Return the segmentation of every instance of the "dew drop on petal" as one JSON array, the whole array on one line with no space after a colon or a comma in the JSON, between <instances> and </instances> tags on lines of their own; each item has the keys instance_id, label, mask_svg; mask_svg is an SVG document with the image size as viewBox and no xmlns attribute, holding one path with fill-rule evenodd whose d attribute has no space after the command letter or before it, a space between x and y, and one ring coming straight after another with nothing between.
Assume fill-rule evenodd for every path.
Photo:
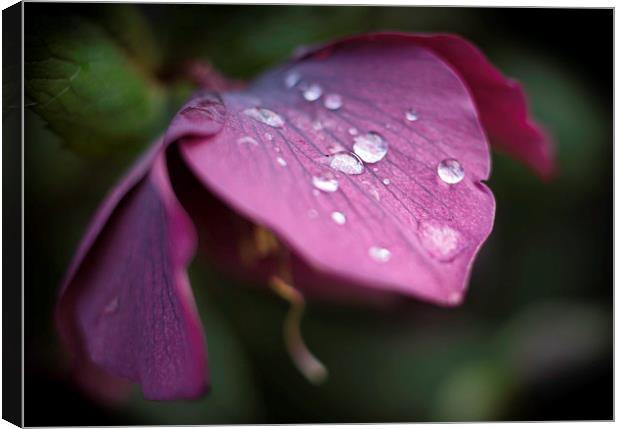
<instances>
[{"instance_id":1,"label":"dew drop on petal","mask_svg":"<svg viewBox=\"0 0 620 429\"><path fill-rule=\"evenodd\" d=\"M362 162L359 157L352 153L348 152L341 152L329 156L329 166L333 169L344 173L350 175L355 175L362 174L364 170L364 166Z\"/></svg>"},{"instance_id":2,"label":"dew drop on petal","mask_svg":"<svg viewBox=\"0 0 620 429\"><path fill-rule=\"evenodd\" d=\"M286 76L284 80L285 86L288 88L292 88L298 84L301 78L300 74L296 72L291 72L286 75Z\"/></svg>"},{"instance_id":3,"label":"dew drop on petal","mask_svg":"<svg viewBox=\"0 0 620 429\"><path fill-rule=\"evenodd\" d=\"M369 132L369 133L355 137L354 140L353 150L364 162L371 163L376 163L385 157L388 151L388 143L381 135L375 132Z\"/></svg>"},{"instance_id":4,"label":"dew drop on petal","mask_svg":"<svg viewBox=\"0 0 620 429\"><path fill-rule=\"evenodd\" d=\"M327 149L328 153L333 154L339 153L347 150L340 144L338 143L333 143L329 145Z\"/></svg>"},{"instance_id":5,"label":"dew drop on petal","mask_svg":"<svg viewBox=\"0 0 620 429\"><path fill-rule=\"evenodd\" d=\"M247 116L257 121L272 127L277 128L282 128L284 124L284 121L280 115L273 111L265 108L259 107L253 107L244 110L243 113Z\"/></svg>"},{"instance_id":6,"label":"dew drop on petal","mask_svg":"<svg viewBox=\"0 0 620 429\"><path fill-rule=\"evenodd\" d=\"M358 134L358 130L356 128L352 127L348 129L349 134L353 136Z\"/></svg>"},{"instance_id":7,"label":"dew drop on petal","mask_svg":"<svg viewBox=\"0 0 620 429\"><path fill-rule=\"evenodd\" d=\"M288 165L287 164L286 160L281 157L277 157L276 160L279 165L284 167Z\"/></svg>"},{"instance_id":8,"label":"dew drop on petal","mask_svg":"<svg viewBox=\"0 0 620 429\"><path fill-rule=\"evenodd\" d=\"M313 186L317 189L322 191L331 193L337 191L339 186L339 182L335 179L327 176L313 176L312 180Z\"/></svg>"},{"instance_id":9,"label":"dew drop on petal","mask_svg":"<svg viewBox=\"0 0 620 429\"><path fill-rule=\"evenodd\" d=\"M331 213L331 217L334 222L339 225L342 225L346 223L346 218L344 214L340 212L336 211L335 211Z\"/></svg>"},{"instance_id":10,"label":"dew drop on petal","mask_svg":"<svg viewBox=\"0 0 620 429\"><path fill-rule=\"evenodd\" d=\"M310 102L318 100L321 96L323 91L321 86L317 84L312 84L305 88L302 93L305 100Z\"/></svg>"},{"instance_id":11,"label":"dew drop on petal","mask_svg":"<svg viewBox=\"0 0 620 429\"><path fill-rule=\"evenodd\" d=\"M246 136L239 138L237 141L238 144L245 144L258 145L258 142L253 138L249 136Z\"/></svg>"},{"instance_id":12,"label":"dew drop on petal","mask_svg":"<svg viewBox=\"0 0 620 429\"><path fill-rule=\"evenodd\" d=\"M272 134L268 133L265 133L265 137L268 141L272 141L273 139L273 138Z\"/></svg>"},{"instance_id":13,"label":"dew drop on petal","mask_svg":"<svg viewBox=\"0 0 620 429\"><path fill-rule=\"evenodd\" d=\"M386 262L390 260L391 256L391 252L386 248L375 246L373 246L368 249L368 253L370 257L374 260L378 262Z\"/></svg>"},{"instance_id":14,"label":"dew drop on petal","mask_svg":"<svg viewBox=\"0 0 620 429\"><path fill-rule=\"evenodd\" d=\"M389 185L390 183L390 179L386 178L382 180L382 181L384 185Z\"/></svg>"},{"instance_id":15,"label":"dew drop on petal","mask_svg":"<svg viewBox=\"0 0 620 429\"><path fill-rule=\"evenodd\" d=\"M103 313L107 315L115 313L118 310L119 306L119 298L120 297L116 296L106 304L103 310Z\"/></svg>"},{"instance_id":16,"label":"dew drop on petal","mask_svg":"<svg viewBox=\"0 0 620 429\"><path fill-rule=\"evenodd\" d=\"M430 221L420 223L418 234L421 244L432 257L442 261L448 261L454 258L460 251L463 247L461 234L456 230L446 225L442 225L436 222Z\"/></svg>"},{"instance_id":17,"label":"dew drop on petal","mask_svg":"<svg viewBox=\"0 0 620 429\"><path fill-rule=\"evenodd\" d=\"M418 120L418 115L416 111L409 109L411 110L407 110L405 114L405 117L408 121L413 122Z\"/></svg>"},{"instance_id":18,"label":"dew drop on petal","mask_svg":"<svg viewBox=\"0 0 620 429\"><path fill-rule=\"evenodd\" d=\"M445 159L438 164L437 168L437 172L439 176L442 181L448 184L454 184L458 183L464 179L465 173L463 168L457 160L453 159Z\"/></svg>"},{"instance_id":19,"label":"dew drop on petal","mask_svg":"<svg viewBox=\"0 0 620 429\"><path fill-rule=\"evenodd\" d=\"M327 95L326 95L323 101L324 107L330 110L337 110L341 108L343 104L342 98L340 95L336 94L329 94Z\"/></svg>"}]
</instances>

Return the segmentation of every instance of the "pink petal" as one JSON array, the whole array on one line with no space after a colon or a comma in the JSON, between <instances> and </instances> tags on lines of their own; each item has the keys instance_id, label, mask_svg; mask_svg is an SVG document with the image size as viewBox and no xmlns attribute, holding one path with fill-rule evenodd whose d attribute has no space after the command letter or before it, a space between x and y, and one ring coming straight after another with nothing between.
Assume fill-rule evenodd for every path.
<instances>
[{"instance_id":1,"label":"pink petal","mask_svg":"<svg viewBox=\"0 0 620 429\"><path fill-rule=\"evenodd\" d=\"M62 286L56 314L60 333L74 355L77 375L86 389L92 391L95 387L91 381L105 377L93 364L110 374L109 381L121 377L141 384L145 397L151 399L178 399L199 397L208 386L205 342L201 325L187 277L186 269L195 249L195 231L187 215L176 199L170 184L164 154L166 140L157 143L133 168L102 204L80 245ZM212 94L204 93L191 100L178 115L168 131L173 139L176 132L208 134L217 131L225 118L225 109ZM102 383L97 393L101 396L113 397L107 388L109 382Z\"/></svg>"},{"instance_id":2,"label":"pink petal","mask_svg":"<svg viewBox=\"0 0 620 429\"><path fill-rule=\"evenodd\" d=\"M370 40L381 38L405 39L431 50L451 66L454 70L465 82L473 98L478 111L480 120L492 144L497 148L516 158L534 170L544 179L549 179L555 172L555 156L553 144L547 132L528 116L526 97L519 83L513 80L507 79L491 64L478 48L468 41L455 35L447 34L419 34L385 33L359 36L335 43L335 45L349 41ZM309 53L309 49L304 49L298 53L299 58Z\"/></svg>"},{"instance_id":3,"label":"pink petal","mask_svg":"<svg viewBox=\"0 0 620 429\"><path fill-rule=\"evenodd\" d=\"M230 92L222 95L228 113L225 127L211 138L189 137L181 140L181 154L203 184L244 216L271 229L313 269L339 281L418 297L451 306L461 301L474 257L491 230L495 205L492 193L480 182L488 178L490 165L488 145L467 85L449 65L428 49L403 36L386 35L352 39L317 50L292 63L265 75L246 91ZM373 164L366 164L362 174L350 175L336 171L326 164L328 154L339 145L345 150L352 150L354 137L377 131L389 145L387 157ZM441 161L455 159L466 171L463 180L455 184L445 183L437 174ZM313 184L313 178L331 175L340 184L335 192L320 191ZM328 102L330 93L340 96L343 106ZM301 79L293 87L291 73L296 73ZM312 85L320 85L320 98L310 102L318 91ZM414 112L417 120L407 120L408 111ZM315 287L297 279L304 289Z\"/></svg>"}]
</instances>

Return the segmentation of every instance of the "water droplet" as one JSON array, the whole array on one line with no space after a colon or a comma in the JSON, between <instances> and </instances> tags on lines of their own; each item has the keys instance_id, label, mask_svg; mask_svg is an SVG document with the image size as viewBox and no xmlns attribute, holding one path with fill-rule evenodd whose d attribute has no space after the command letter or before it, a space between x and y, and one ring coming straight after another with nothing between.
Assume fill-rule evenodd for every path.
<instances>
[{"instance_id":1,"label":"water droplet","mask_svg":"<svg viewBox=\"0 0 620 429\"><path fill-rule=\"evenodd\" d=\"M384 158L388 150L388 143L381 135L375 132L369 132L369 133L355 137L354 140L353 150L364 162L371 163L375 163Z\"/></svg>"},{"instance_id":2,"label":"water droplet","mask_svg":"<svg viewBox=\"0 0 620 429\"><path fill-rule=\"evenodd\" d=\"M448 184L454 184L458 183L464 179L465 173L463 168L457 160L453 159L445 159L438 164L437 168L437 172L439 176L442 181Z\"/></svg>"},{"instance_id":3,"label":"water droplet","mask_svg":"<svg viewBox=\"0 0 620 429\"><path fill-rule=\"evenodd\" d=\"M239 138L237 141L238 144L247 144L258 145L258 142L253 138L249 136L246 136Z\"/></svg>"},{"instance_id":4,"label":"water droplet","mask_svg":"<svg viewBox=\"0 0 620 429\"><path fill-rule=\"evenodd\" d=\"M312 84L307 87L307 88L303 90L303 95L304 99L311 102L317 100L321 97L322 93L322 88L320 85L316 84Z\"/></svg>"},{"instance_id":5,"label":"water droplet","mask_svg":"<svg viewBox=\"0 0 620 429\"><path fill-rule=\"evenodd\" d=\"M388 249L381 247L375 246L373 246L368 249L368 253L370 257L374 260L378 262L385 262L389 261L391 257L391 253Z\"/></svg>"},{"instance_id":6,"label":"water droplet","mask_svg":"<svg viewBox=\"0 0 620 429\"><path fill-rule=\"evenodd\" d=\"M277 162L279 165L284 167L288 165L287 164L286 160L281 157L277 157Z\"/></svg>"},{"instance_id":7,"label":"water droplet","mask_svg":"<svg viewBox=\"0 0 620 429\"><path fill-rule=\"evenodd\" d=\"M337 110L341 108L343 104L341 95L335 94L328 94L324 99L324 105L327 109L332 110Z\"/></svg>"},{"instance_id":8,"label":"water droplet","mask_svg":"<svg viewBox=\"0 0 620 429\"><path fill-rule=\"evenodd\" d=\"M118 310L119 306L119 296L115 297L104 306L103 313L106 314L110 314L114 313Z\"/></svg>"},{"instance_id":9,"label":"water droplet","mask_svg":"<svg viewBox=\"0 0 620 429\"><path fill-rule=\"evenodd\" d=\"M341 144L337 143L331 143L327 149L327 150L330 154L334 154L339 153L345 151L345 149Z\"/></svg>"},{"instance_id":10,"label":"water droplet","mask_svg":"<svg viewBox=\"0 0 620 429\"><path fill-rule=\"evenodd\" d=\"M458 252L462 249L462 238L460 233L456 230L446 225L442 225L435 222L431 221L421 223L418 230L418 233L421 243L431 256L441 261L448 261L454 258Z\"/></svg>"},{"instance_id":11,"label":"water droplet","mask_svg":"<svg viewBox=\"0 0 620 429\"><path fill-rule=\"evenodd\" d=\"M313 219L317 217L318 217L318 211L314 209L309 209L307 213L309 218Z\"/></svg>"},{"instance_id":12,"label":"water droplet","mask_svg":"<svg viewBox=\"0 0 620 429\"><path fill-rule=\"evenodd\" d=\"M351 128L350 127L348 131L349 133L349 134L353 136L358 134L358 130L356 128L352 127Z\"/></svg>"},{"instance_id":13,"label":"water droplet","mask_svg":"<svg viewBox=\"0 0 620 429\"><path fill-rule=\"evenodd\" d=\"M357 175L363 173L364 167L362 162L359 157L352 153L348 152L341 152L329 156L329 166L335 170L351 175Z\"/></svg>"},{"instance_id":14,"label":"water droplet","mask_svg":"<svg viewBox=\"0 0 620 429\"><path fill-rule=\"evenodd\" d=\"M337 191L339 186L339 182L335 179L331 177L325 176L314 176L312 179L313 186L318 189L325 192L333 192Z\"/></svg>"},{"instance_id":15,"label":"water droplet","mask_svg":"<svg viewBox=\"0 0 620 429\"><path fill-rule=\"evenodd\" d=\"M386 178L384 179L382 180L384 181L382 181L384 185L389 185L390 183L390 179Z\"/></svg>"},{"instance_id":16,"label":"water droplet","mask_svg":"<svg viewBox=\"0 0 620 429\"><path fill-rule=\"evenodd\" d=\"M265 137L268 141L272 141L273 140L273 136L269 133L265 133Z\"/></svg>"},{"instance_id":17,"label":"water droplet","mask_svg":"<svg viewBox=\"0 0 620 429\"><path fill-rule=\"evenodd\" d=\"M275 128L280 128L284 126L284 121L280 115L275 112L265 108L257 107L253 107L244 110L243 113L249 117L255 120Z\"/></svg>"},{"instance_id":18,"label":"water droplet","mask_svg":"<svg viewBox=\"0 0 620 429\"><path fill-rule=\"evenodd\" d=\"M413 110L409 110L405 112L405 117L408 121L413 122L418 120L418 113Z\"/></svg>"},{"instance_id":19,"label":"water droplet","mask_svg":"<svg viewBox=\"0 0 620 429\"><path fill-rule=\"evenodd\" d=\"M281 150L279 146L274 146L274 150L279 153L280 151L281 153Z\"/></svg>"},{"instance_id":20,"label":"water droplet","mask_svg":"<svg viewBox=\"0 0 620 429\"><path fill-rule=\"evenodd\" d=\"M286 75L286 76L284 80L285 86L288 88L292 88L298 84L301 78L300 74L296 72L291 72Z\"/></svg>"},{"instance_id":21,"label":"water droplet","mask_svg":"<svg viewBox=\"0 0 620 429\"><path fill-rule=\"evenodd\" d=\"M346 223L346 218L344 214L340 212L336 211L331 213L331 217L334 222L339 225L342 225Z\"/></svg>"},{"instance_id":22,"label":"water droplet","mask_svg":"<svg viewBox=\"0 0 620 429\"><path fill-rule=\"evenodd\" d=\"M312 123L312 127L315 131L319 131L323 129L324 127L324 125L319 121L315 121Z\"/></svg>"}]
</instances>

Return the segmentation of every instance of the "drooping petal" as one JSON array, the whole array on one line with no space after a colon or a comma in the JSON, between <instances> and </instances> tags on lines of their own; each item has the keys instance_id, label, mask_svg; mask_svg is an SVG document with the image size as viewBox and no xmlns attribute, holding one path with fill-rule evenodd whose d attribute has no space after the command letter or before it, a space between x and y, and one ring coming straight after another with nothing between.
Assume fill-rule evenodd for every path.
<instances>
[{"instance_id":1,"label":"drooping petal","mask_svg":"<svg viewBox=\"0 0 620 429\"><path fill-rule=\"evenodd\" d=\"M145 397L151 399L178 399L199 397L208 386L207 359L203 332L185 270L195 250L195 229L173 193L168 176L165 154L166 140L162 139L139 161L102 204L81 243L62 286L56 314L59 331L75 357L76 371L92 373L94 364L115 378L120 377L140 383ZM177 116L169 131L173 138L176 130L203 135L216 132L223 123L225 112L210 95L205 93L193 98ZM92 391L93 385L84 386Z\"/></svg>"},{"instance_id":2,"label":"drooping petal","mask_svg":"<svg viewBox=\"0 0 620 429\"><path fill-rule=\"evenodd\" d=\"M212 138L187 137L180 140L183 158L205 186L246 217L274 232L314 269L341 281L415 296L450 306L461 302L473 259L492 227L495 206L493 196L482 182L489 174L489 150L468 85L441 57L407 37L387 35L352 39L310 52L297 60L262 76L247 90L222 94L228 112L226 126Z\"/></svg>"},{"instance_id":3,"label":"drooping petal","mask_svg":"<svg viewBox=\"0 0 620 429\"><path fill-rule=\"evenodd\" d=\"M531 118L528 113L526 97L519 83L513 80L507 79L491 64L480 50L467 40L452 34L416 34L386 33L384 34L371 34L354 37L348 40L372 40L376 38L383 38L407 39L413 43L431 50L443 60L448 63L465 82L473 98L478 111L480 120L493 146L516 158L531 168L544 179L551 178L555 170L554 148L551 140L546 131ZM297 54L300 58L311 53L312 49L303 49Z\"/></svg>"}]
</instances>

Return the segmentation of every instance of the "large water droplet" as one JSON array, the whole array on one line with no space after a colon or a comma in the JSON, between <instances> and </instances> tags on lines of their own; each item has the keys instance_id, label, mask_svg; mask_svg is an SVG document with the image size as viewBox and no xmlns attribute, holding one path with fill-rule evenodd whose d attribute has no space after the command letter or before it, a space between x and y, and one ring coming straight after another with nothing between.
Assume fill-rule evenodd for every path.
<instances>
[{"instance_id":1,"label":"large water droplet","mask_svg":"<svg viewBox=\"0 0 620 429\"><path fill-rule=\"evenodd\" d=\"M336 211L334 211L333 213L332 211L331 217L334 222L339 225L342 225L346 223L346 218L344 214L340 212Z\"/></svg>"},{"instance_id":2,"label":"large water droplet","mask_svg":"<svg viewBox=\"0 0 620 429\"><path fill-rule=\"evenodd\" d=\"M300 74L296 72L291 72L286 75L286 76L284 80L285 86L288 88L292 88L298 84L301 78Z\"/></svg>"},{"instance_id":3,"label":"large water droplet","mask_svg":"<svg viewBox=\"0 0 620 429\"><path fill-rule=\"evenodd\" d=\"M284 121L282 117L275 112L271 110L265 108L257 107L253 107L244 110L243 113L249 117L255 120L275 128L280 128L284 126Z\"/></svg>"},{"instance_id":4,"label":"large water droplet","mask_svg":"<svg viewBox=\"0 0 620 429\"><path fill-rule=\"evenodd\" d=\"M378 262L386 262L390 260L391 256L391 252L386 248L375 246L373 246L368 249L368 253L370 257L374 260Z\"/></svg>"},{"instance_id":5,"label":"large water droplet","mask_svg":"<svg viewBox=\"0 0 620 429\"><path fill-rule=\"evenodd\" d=\"M325 192L333 192L337 191L339 186L339 182L335 179L325 175L320 176L314 176L312 179L313 186L318 189Z\"/></svg>"},{"instance_id":6,"label":"large water droplet","mask_svg":"<svg viewBox=\"0 0 620 429\"><path fill-rule=\"evenodd\" d=\"M334 169L343 173L351 175L357 175L363 173L364 167L362 162L359 157L352 153L348 152L341 152L329 156L329 166Z\"/></svg>"},{"instance_id":7,"label":"large water droplet","mask_svg":"<svg viewBox=\"0 0 620 429\"><path fill-rule=\"evenodd\" d=\"M245 144L258 145L258 142L253 138L249 136L246 136L239 138L237 141L238 144Z\"/></svg>"},{"instance_id":8,"label":"large water droplet","mask_svg":"<svg viewBox=\"0 0 620 429\"><path fill-rule=\"evenodd\" d=\"M413 122L418 120L418 115L416 111L412 110L408 110L405 114L405 117L408 121Z\"/></svg>"},{"instance_id":9,"label":"large water droplet","mask_svg":"<svg viewBox=\"0 0 620 429\"><path fill-rule=\"evenodd\" d=\"M312 84L308 86L308 87L304 89L302 93L305 100L310 101L315 101L319 99L321 97L322 93L322 88L320 85L316 84Z\"/></svg>"},{"instance_id":10,"label":"large water droplet","mask_svg":"<svg viewBox=\"0 0 620 429\"><path fill-rule=\"evenodd\" d=\"M281 157L277 157L276 160L279 165L286 168L287 164L286 160Z\"/></svg>"},{"instance_id":11,"label":"large water droplet","mask_svg":"<svg viewBox=\"0 0 620 429\"><path fill-rule=\"evenodd\" d=\"M330 94L326 95L323 102L325 107L330 110L337 110L341 108L343 104L341 95L336 94Z\"/></svg>"},{"instance_id":12,"label":"large water droplet","mask_svg":"<svg viewBox=\"0 0 620 429\"><path fill-rule=\"evenodd\" d=\"M116 296L106 304L103 310L103 313L107 315L115 313L118 310L119 306L119 298L120 297Z\"/></svg>"},{"instance_id":13,"label":"large water droplet","mask_svg":"<svg viewBox=\"0 0 620 429\"><path fill-rule=\"evenodd\" d=\"M463 168L457 160L453 159L445 159L438 164L437 168L437 172L439 176L442 181L448 184L454 184L458 183L464 179L465 173Z\"/></svg>"},{"instance_id":14,"label":"large water droplet","mask_svg":"<svg viewBox=\"0 0 620 429\"><path fill-rule=\"evenodd\" d=\"M456 230L446 225L443 225L433 221L421 222L418 230L418 234L421 243L431 256L441 261L447 261L453 259L460 251L463 247L461 234Z\"/></svg>"},{"instance_id":15,"label":"large water droplet","mask_svg":"<svg viewBox=\"0 0 620 429\"><path fill-rule=\"evenodd\" d=\"M375 163L384 158L388 150L388 143L381 135L375 132L369 132L369 133L355 137L354 140L353 150L364 162L371 163Z\"/></svg>"}]
</instances>

